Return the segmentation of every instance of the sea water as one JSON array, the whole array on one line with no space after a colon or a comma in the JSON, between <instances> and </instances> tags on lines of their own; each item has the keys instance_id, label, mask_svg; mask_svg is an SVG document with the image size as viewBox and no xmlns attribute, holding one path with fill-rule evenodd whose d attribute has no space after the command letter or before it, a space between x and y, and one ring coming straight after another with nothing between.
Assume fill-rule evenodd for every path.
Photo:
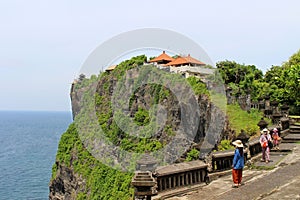
<instances>
[{"instance_id":1,"label":"sea water","mask_svg":"<svg viewBox=\"0 0 300 200\"><path fill-rule=\"evenodd\" d=\"M49 183L51 176L52 165L55 163L55 158L59 140L61 135L72 121L71 112L44 112L22 111L0 111L0 199L14 199L18 200L23 199L48 199L49 191Z\"/></svg>"}]
</instances>

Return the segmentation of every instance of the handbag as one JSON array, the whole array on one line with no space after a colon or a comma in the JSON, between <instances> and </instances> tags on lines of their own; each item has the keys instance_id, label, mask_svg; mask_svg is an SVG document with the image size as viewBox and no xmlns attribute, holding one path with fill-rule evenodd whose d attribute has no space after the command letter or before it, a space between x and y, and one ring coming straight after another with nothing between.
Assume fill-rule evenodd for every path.
<instances>
[{"instance_id":1,"label":"handbag","mask_svg":"<svg viewBox=\"0 0 300 200\"><path fill-rule=\"evenodd\" d=\"M273 147L273 142L269 140L268 141L268 146L271 150Z\"/></svg>"}]
</instances>

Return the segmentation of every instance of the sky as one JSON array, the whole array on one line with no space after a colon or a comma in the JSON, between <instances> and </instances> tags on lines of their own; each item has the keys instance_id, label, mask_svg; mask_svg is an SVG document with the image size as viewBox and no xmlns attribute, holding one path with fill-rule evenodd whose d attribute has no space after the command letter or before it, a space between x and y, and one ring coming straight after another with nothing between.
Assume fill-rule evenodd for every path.
<instances>
[{"instance_id":1,"label":"sky","mask_svg":"<svg viewBox=\"0 0 300 200\"><path fill-rule=\"evenodd\" d=\"M160 28L175 31L188 37L200 45L214 62L225 60L233 60L239 63L254 64L265 73L273 65L280 65L300 49L300 0L277 0L251 1L229 0L223 1L189 0L185 1L173 0L162 0L142 1L133 0L119 1L113 0L107 1L51 0L10 0L0 2L0 89L1 93L0 104L0 110L71 111L71 105L69 96L71 84L78 76L82 65L92 51L104 42L121 33L142 28Z\"/></svg>"}]
</instances>

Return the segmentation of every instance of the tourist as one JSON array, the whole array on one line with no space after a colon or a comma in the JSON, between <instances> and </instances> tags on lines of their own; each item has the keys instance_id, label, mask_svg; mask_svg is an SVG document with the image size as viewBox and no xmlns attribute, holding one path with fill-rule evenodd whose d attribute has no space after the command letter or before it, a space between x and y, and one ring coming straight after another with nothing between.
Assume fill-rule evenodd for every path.
<instances>
[{"instance_id":1,"label":"tourist","mask_svg":"<svg viewBox=\"0 0 300 200\"><path fill-rule=\"evenodd\" d=\"M244 160L243 143L242 144L241 140L237 140L232 143L236 148L234 154L233 162L232 167L232 175L233 181L234 183L232 187L236 188L242 184L241 182L242 180L242 173L244 166Z\"/></svg>"},{"instance_id":2,"label":"tourist","mask_svg":"<svg viewBox=\"0 0 300 200\"><path fill-rule=\"evenodd\" d=\"M271 135L270 136L269 132L267 128L264 128L262 131L262 133L260 138L260 142L262 149L262 157L261 161L268 163L270 160L270 148L272 140Z\"/></svg>"},{"instance_id":3,"label":"tourist","mask_svg":"<svg viewBox=\"0 0 300 200\"><path fill-rule=\"evenodd\" d=\"M276 128L274 128L273 131L272 135L274 147L274 149L279 150L279 142L280 138L278 133L278 129Z\"/></svg>"}]
</instances>

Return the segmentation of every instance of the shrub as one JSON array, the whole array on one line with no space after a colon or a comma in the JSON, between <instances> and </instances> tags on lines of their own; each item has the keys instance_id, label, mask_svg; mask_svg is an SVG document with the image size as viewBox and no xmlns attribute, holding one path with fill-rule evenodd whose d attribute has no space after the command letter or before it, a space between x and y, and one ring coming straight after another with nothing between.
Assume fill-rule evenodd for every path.
<instances>
[{"instance_id":1,"label":"shrub","mask_svg":"<svg viewBox=\"0 0 300 200\"><path fill-rule=\"evenodd\" d=\"M200 153L201 152L196 149L194 147L192 150L187 153L186 161L188 161L197 160L199 157Z\"/></svg>"},{"instance_id":2,"label":"shrub","mask_svg":"<svg viewBox=\"0 0 300 200\"><path fill-rule=\"evenodd\" d=\"M219 150L221 151L226 150L233 149L235 148L231 145L231 141L229 140L222 140L218 147Z\"/></svg>"},{"instance_id":3,"label":"shrub","mask_svg":"<svg viewBox=\"0 0 300 200\"><path fill-rule=\"evenodd\" d=\"M150 120L149 113L147 110L141 108L140 107L136 113L135 113L134 117L134 121L137 125L141 126L145 126L145 125L149 124Z\"/></svg>"},{"instance_id":4,"label":"shrub","mask_svg":"<svg viewBox=\"0 0 300 200\"><path fill-rule=\"evenodd\" d=\"M188 83L190 84L192 88L196 95L206 94L208 95L209 93L207 89L206 84L201 81L202 80L198 78L193 76L191 76L187 78Z\"/></svg>"}]
</instances>

